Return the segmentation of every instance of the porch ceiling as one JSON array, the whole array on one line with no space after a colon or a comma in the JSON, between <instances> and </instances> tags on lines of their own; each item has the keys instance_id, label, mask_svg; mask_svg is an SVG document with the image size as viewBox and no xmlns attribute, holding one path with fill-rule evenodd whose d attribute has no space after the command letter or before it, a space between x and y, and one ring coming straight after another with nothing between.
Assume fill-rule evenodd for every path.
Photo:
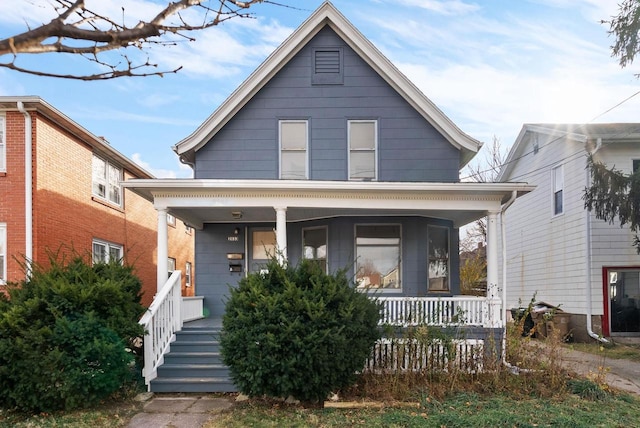
<instances>
[{"instance_id":1,"label":"porch ceiling","mask_svg":"<svg viewBox=\"0 0 640 428\"><path fill-rule=\"evenodd\" d=\"M166 208L177 217L197 228L201 228L204 223L222 222L235 223L275 222L275 207L287 207L287 221L291 222L342 216L419 216L449 219L458 227L485 216L489 211L497 212L512 196L514 191L519 196L532 191L535 187L522 183L431 183L365 182L269 180L236 180L135 179L124 182L123 186L153 202L156 208Z\"/></svg>"}]
</instances>

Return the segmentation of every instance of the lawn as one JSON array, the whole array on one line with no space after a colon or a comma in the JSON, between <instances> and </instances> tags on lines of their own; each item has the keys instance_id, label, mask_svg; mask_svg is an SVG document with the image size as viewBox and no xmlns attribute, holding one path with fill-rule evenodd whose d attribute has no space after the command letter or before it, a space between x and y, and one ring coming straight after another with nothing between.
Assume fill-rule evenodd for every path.
<instances>
[{"instance_id":1,"label":"lawn","mask_svg":"<svg viewBox=\"0 0 640 428\"><path fill-rule=\"evenodd\" d=\"M620 344L620 343L605 345L594 343L574 343L566 345L569 348L577 351L586 352L597 355L600 355L606 358L632 360L630 361L640 362L640 344Z\"/></svg>"}]
</instances>

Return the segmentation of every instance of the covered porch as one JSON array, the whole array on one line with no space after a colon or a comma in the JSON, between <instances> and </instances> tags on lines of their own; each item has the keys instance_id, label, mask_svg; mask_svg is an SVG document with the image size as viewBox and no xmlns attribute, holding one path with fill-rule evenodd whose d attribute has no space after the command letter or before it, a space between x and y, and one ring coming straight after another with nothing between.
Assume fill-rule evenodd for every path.
<instances>
[{"instance_id":1,"label":"covered porch","mask_svg":"<svg viewBox=\"0 0 640 428\"><path fill-rule=\"evenodd\" d=\"M301 224L342 219L346 226L334 234L339 236L353 228L354 219L366 218L373 223L391 219L398 224L439 222L448 226L456 240L459 227L482 217L488 218L487 251L487 297L457 296L455 285L447 291L434 293L410 284L410 272L405 272L407 285L400 289L380 290L374 294L384 305L381 324L402 327L418 325L452 326L476 329L495 330L504 327L502 298L498 288L499 278L498 229L499 217L505 207L520 195L531 191L532 187L522 183L421 183L261 180L204 180L156 179L126 181L124 186L152 201L158 213L158 294L149 312L164 312L157 322L152 314L145 319L152 324L160 322L168 325L157 330L165 337L153 337L155 329L151 328L147 341L158 345L150 358L149 368L151 377L178 330L182 329L183 319L196 319L199 310L204 319L200 323L219 323L222 316L219 302L227 287L208 288L209 278L215 278L228 284L251 271L247 233L254 226L268 227L274 231L278 258L295 262L301 255L301 247L292 240L298 236ZM174 303L169 303L171 280L165 284L167 265L167 216L170 212L196 229L196 294L205 297L184 303L180 300L179 293L173 293ZM427 268L410 263L410 250L405 250L404 271ZM231 258L239 258L239 271L234 272ZM410 240L413 229L406 226L406 241ZM330 270L345 266L329 261ZM457 250L457 240L451 251ZM458 268L455 262L451 269Z\"/></svg>"}]
</instances>

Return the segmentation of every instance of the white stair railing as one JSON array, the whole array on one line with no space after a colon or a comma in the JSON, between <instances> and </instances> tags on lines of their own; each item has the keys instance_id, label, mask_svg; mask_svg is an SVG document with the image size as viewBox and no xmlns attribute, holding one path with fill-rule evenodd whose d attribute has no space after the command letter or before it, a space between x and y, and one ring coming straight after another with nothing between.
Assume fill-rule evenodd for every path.
<instances>
[{"instance_id":1,"label":"white stair railing","mask_svg":"<svg viewBox=\"0 0 640 428\"><path fill-rule=\"evenodd\" d=\"M181 271L174 271L162 288L156 295L151 305L139 322L145 329L144 344L144 361L143 374L145 382L149 389L151 380L157 377L157 368L162 364L164 355L167 351L171 342L175 339L175 333L182 328L181 306L182 302L181 289Z\"/></svg>"},{"instance_id":2,"label":"white stair railing","mask_svg":"<svg viewBox=\"0 0 640 428\"><path fill-rule=\"evenodd\" d=\"M436 325L443 326L447 325L495 327L495 320L490 319L489 302L487 298L474 296L454 296L450 297L378 297L378 301L383 304L382 317L380 323L397 326Z\"/></svg>"}]
</instances>

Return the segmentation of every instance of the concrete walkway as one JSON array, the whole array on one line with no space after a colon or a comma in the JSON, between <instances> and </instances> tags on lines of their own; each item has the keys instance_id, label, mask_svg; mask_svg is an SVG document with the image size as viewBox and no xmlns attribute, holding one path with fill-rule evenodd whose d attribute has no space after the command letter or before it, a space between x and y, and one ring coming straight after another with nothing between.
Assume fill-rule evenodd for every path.
<instances>
[{"instance_id":1,"label":"concrete walkway","mask_svg":"<svg viewBox=\"0 0 640 428\"><path fill-rule=\"evenodd\" d=\"M232 406L232 401L226 398L212 397L202 394L173 394L171 395L155 395L144 405L143 412L136 415L130 420L127 427L134 428L200 428L218 413Z\"/></svg>"}]
</instances>

